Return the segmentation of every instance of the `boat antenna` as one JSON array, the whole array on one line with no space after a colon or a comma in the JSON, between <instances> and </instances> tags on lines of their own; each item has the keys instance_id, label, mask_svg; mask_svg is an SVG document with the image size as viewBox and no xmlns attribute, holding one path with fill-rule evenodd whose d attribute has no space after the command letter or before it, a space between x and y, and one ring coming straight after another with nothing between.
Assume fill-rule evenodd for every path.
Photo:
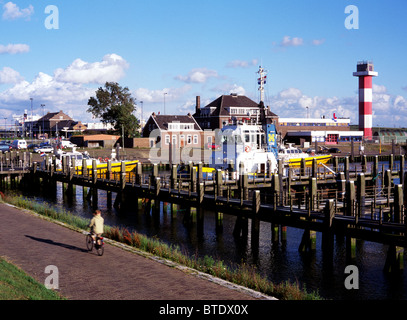
<instances>
[{"instance_id":1,"label":"boat antenna","mask_svg":"<svg viewBox=\"0 0 407 320\"><path fill-rule=\"evenodd\" d=\"M264 104L264 86L266 83L267 75L267 71L262 68L262 66L259 66L259 70L257 73L259 74L258 83L259 87L258 89L260 92L260 101L263 101Z\"/></svg>"}]
</instances>

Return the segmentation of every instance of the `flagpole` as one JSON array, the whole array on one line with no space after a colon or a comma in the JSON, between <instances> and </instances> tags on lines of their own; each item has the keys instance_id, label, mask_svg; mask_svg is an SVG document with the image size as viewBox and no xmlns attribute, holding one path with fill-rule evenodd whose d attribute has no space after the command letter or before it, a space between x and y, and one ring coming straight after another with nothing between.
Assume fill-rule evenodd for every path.
<instances>
[{"instance_id":1,"label":"flagpole","mask_svg":"<svg viewBox=\"0 0 407 320\"><path fill-rule=\"evenodd\" d=\"M259 67L259 71L257 72L260 76L260 78L258 80L260 95L260 101L263 101L264 103L264 85L266 82L266 77L267 79L266 72L260 65Z\"/></svg>"}]
</instances>

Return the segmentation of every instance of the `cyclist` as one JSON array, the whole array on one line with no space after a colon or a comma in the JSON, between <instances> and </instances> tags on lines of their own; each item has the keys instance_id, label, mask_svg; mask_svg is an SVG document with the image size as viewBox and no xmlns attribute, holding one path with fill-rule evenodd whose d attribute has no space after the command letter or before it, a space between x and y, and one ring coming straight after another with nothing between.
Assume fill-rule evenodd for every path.
<instances>
[{"instance_id":1,"label":"cyclist","mask_svg":"<svg viewBox=\"0 0 407 320\"><path fill-rule=\"evenodd\" d=\"M101 211L99 210L95 210L93 214L93 218L92 218L88 227L90 228L90 232L94 243L96 238L101 236L103 234L104 230L104 220L101 215Z\"/></svg>"}]
</instances>

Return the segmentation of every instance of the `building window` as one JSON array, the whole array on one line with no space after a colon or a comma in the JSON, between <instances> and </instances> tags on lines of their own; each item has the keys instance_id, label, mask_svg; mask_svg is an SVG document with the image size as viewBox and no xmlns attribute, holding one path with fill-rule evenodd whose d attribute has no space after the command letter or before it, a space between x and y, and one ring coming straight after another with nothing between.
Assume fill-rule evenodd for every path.
<instances>
[{"instance_id":1,"label":"building window","mask_svg":"<svg viewBox=\"0 0 407 320\"><path fill-rule=\"evenodd\" d=\"M165 144L168 145L169 145L170 141L170 135L165 135Z\"/></svg>"},{"instance_id":2,"label":"building window","mask_svg":"<svg viewBox=\"0 0 407 320\"><path fill-rule=\"evenodd\" d=\"M191 135L187 135L187 144L191 144L192 142L192 136Z\"/></svg>"},{"instance_id":3,"label":"building window","mask_svg":"<svg viewBox=\"0 0 407 320\"><path fill-rule=\"evenodd\" d=\"M198 144L198 135L194 135L193 138L193 144Z\"/></svg>"}]
</instances>

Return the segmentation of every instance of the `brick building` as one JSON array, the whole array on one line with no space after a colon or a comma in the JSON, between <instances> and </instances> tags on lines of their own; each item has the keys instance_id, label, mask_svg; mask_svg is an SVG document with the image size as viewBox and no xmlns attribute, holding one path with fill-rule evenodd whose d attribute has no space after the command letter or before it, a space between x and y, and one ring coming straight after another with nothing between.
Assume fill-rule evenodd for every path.
<instances>
[{"instance_id":1,"label":"brick building","mask_svg":"<svg viewBox=\"0 0 407 320\"><path fill-rule=\"evenodd\" d=\"M200 105L200 97L196 96L196 108L195 113L193 116L199 125L203 130L208 129L221 129L225 124L241 122L260 121L262 104L257 103L245 96L234 94L223 95L202 108ZM270 111L269 107L265 107L265 116L268 123L276 124L278 121L278 116Z\"/></svg>"},{"instance_id":2,"label":"brick building","mask_svg":"<svg viewBox=\"0 0 407 320\"><path fill-rule=\"evenodd\" d=\"M211 142L213 141L212 134L210 134L211 138L208 141L204 140L204 132L195 120L190 114L186 115L162 115L153 113L147 121L143 131L143 137L148 137L150 141L149 146L151 147L155 147L160 143L161 148L169 148L170 144L174 148L192 147L199 148L205 143Z\"/></svg>"}]
</instances>

